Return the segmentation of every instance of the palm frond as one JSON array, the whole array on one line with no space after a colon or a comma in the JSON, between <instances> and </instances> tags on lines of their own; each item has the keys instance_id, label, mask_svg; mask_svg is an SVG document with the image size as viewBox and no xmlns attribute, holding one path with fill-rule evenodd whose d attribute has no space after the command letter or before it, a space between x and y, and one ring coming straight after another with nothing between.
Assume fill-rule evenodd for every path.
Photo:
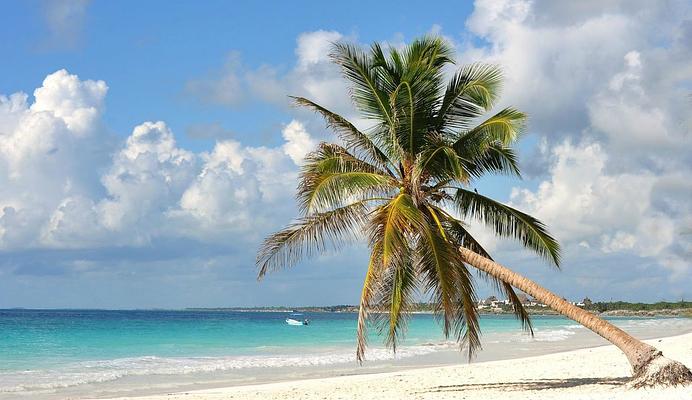
<instances>
[{"instance_id":1,"label":"palm frond","mask_svg":"<svg viewBox=\"0 0 692 400\"><path fill-rule=\"evenodd\" d=\"M521 179L521 175L516 154L512 148L505 146L498 142L489 144L481 154L469 160L460 158L465 171L476 178L479 178L487 174L502 174L515 176Z\"/></svg>"},{"instance_id":2,"label":"palm frond","mask_svg":"<svg viewBox=\"0 0 692 400\"><path fill-rule=\"evenodd\" d=\"M421 229L417 250L419 257L419 268L425 278L426 284L426 292L434 294L435 312L442 318L444 335L448 337L453 329L457 314L456 302L458 297L457 282L458 278L456 272L455 264L461 262L458 252L451 248L442 236L432 220Z\"/></svg>"},{"instance_id":3,"label":"palm frond","mask_svg":"<svg viewBox=\"0 0 692 400\"><path fill-rule=\"evenodd\" d=\"M395 351L406 323L406 312L412 301L416 286L416 272L413 266L413 255L410 248L409 241L410 236L415 232L422 221L423 217L408 194L401 193L388 203L377 208L374 212L369 224L370 240L371 244L381 245L381 253L379 262L383 267L377 294L378 298L377 303L379 311L386 311L386 314L377 314L374 319L381 332L386 330L386 344Z\"/></svg>"},{"instance_id":4,"label":"palm frond","mask_svg":"<svg viewBox=\"0 0 692 400\"><path fill-rule=\"evenodd\" d=\"M365 117L378 120L390 126L394 124L388 97L384 87L378 76L377 67L371 56L353 45L338 43L333 46L333 51L330 55L333 61L340 66L344 76L351 84L351 96L356 106Z\"/></svg>"},{"instance_id":5,"label":"palm frond","mask_svg":"<svg viewBox=\"0 0 692 400\"><path fill-rule=\"evenodd\" d=\"M338 173L353 172L363 172L376 173L384 176L388 175L393 178L388 172L352 154L345 148L339 145L331 143L320 142L315 150L306 155L303 166L301 170L302 176L306 174Z\"/></svg>"},{"instance_id":6,"label":"palm frond","mask_svg":"<svg viewBox=\"0 0 692 400\"><path fill-rule=\"evenodd\" d=\"M395 182L391 176L381 169L355 157L342 147L332 144L321 143L316 150L307 155L301 171L300 182L298 186L297 196L299 209L305 214L318 210L320 211L341 206L345 203L368 197L373 194L384 192L392 188Z\"/></svg>"},{"instance_id":7,"label":"palm frond","mask_svg":"<svg viewBox=\"0 0 692 400\"><path fill-rule=\"evenodd\" d=\"M502 290L507 297L510 301L512 305L514 316L520 321L522 328L526 331L533 337L534 333L532 324L529 313L524 307L521 301L514 290L512 286L505 282L499 281L495 278L491 276L488 276L492 279L497 282L498 285L501 285Z\"/></svg>"},{"instance_id":8,"label":"palm frond","mask_svg":"<svg viewBox=\"0 0 692 400\"><path fill-rule=\"evenodd\" d=\"M458 300L459 315L456 320L454 328L456 337L462 348L466 345L468 352L468 360L471 361L478 350L482 348L480 339L481 333L478 309L476 308L477 300L471 275L463 262L460 262L454 265L457 270Z\"/></svg>"},{"instance_id":9,"label":"palm frond","mask_svg":"<svg viewBox=\"0 0 692 400\"><path fill-rule=\"evenodd\" d=\"M382 212L374 215L372 223L382 227L383 252L382 257L384 266L388 265L390 260L399 250L399 248L408 247L407 240L407 235L413 232L416 227L421 225L422 215L415 205L410 195L401 193L387 204L382 207Z\"/></svg>"},{"instance_id":10,"label":"palm frond","mask_svg":"<svg viewBox=\"0 0 692 400\"><path fill-rule=\"evenodd\" d=\"M444 228L434 211L425 216L429 224L421 232L417 250L419 257L419 268L426 278L426 292L433 292L436 315L441 317L443 324L443 332L448 338L452 333L462 346L468 346L469 360L480 347L480 331L479 318L476 306L476 298L472 278L465 266L453 242L445 238Z\"/></svg>"},{"instance_id":11,"label":"palm frond","mask_svg":"<svg viewBox=\"0 0 692 400\"><path fill-rule=\"evenodd\" d=\"M454 199L454 203L461 215L478 219L493 229L500 236L518 239L527 248L532 250L545 259L551 262L554 266L559 267L560 261L560 247L558 243L548 232L543 223L529 215L489 198L465 189L457 188Z\"/></svg>"},{"instance_id":12,"label":"palm frond","mask_svg":"<svg viewBox=\"0 0 692 400\"><path fill-rule=\"evenodd\" d=\"M368 209L361 201L350 205L326 212L305 217L290 225L286 228L266 238L259 250L256 263L259 270L258 279L262 278L267 272L292 266L304 257L308 257L326 250L331 243L332 248L337 249L349 240L357 231L363 227L368 217Z\"/></svg>"},{"instance_id":13,"label":"palm frond","mask_svg":"<svg viewBox=\"0 0 692 400\"><path fill-rule=\"evenodd\" d=\"M466 156L466 151L477 149L483 149L485 145L496 142L499 142L506 146L512 144L520 135L524 128L526 120L526 114L510 107L500 111L464 134L455 142L454 146L462 157Z\"/></svg>"},{"instance_id":14,"label":"palm frond","mask_svg":"<svg viewBox=\"0 0 692 400\"><path fill-rule=\"evenodd\" d=\"M473 120L492 108L497 96L502 77L500 68L493 65L476 63L464 66L453 76L447 87L439 110L437 114L434 129L441 132L446 131L451 132L469 128Z\"/></svg>"},{"instance_id":15,"label":"palm frond","mask_svg":"<svg viewBox=\"0 0 692 400\"><path fill-rule=\"evenodd\" d=\"M376 237L376 241L370 244L372 248L369 263L360 297L357 330L357 334L356 357L358 362L361 363L365 360L365 351L367 344L367 322L370 309L374 305L375 297L381 284L383 268L382 261L382 244L381 235Z\"/></svg>"},{"instance_id":16,"label":"palm frond","mask_svg":"<svg viewBox=\"0 0 692 400\"><path fill-rule=\"evenodd\" d=\"M453 147L448 144L440 137L429 135L428 138L429 144L420 152L415 164L414 175L417 177L422 175L426 175L437 180L453 180L461 182L467 182L469 178L469 173L463 168L464 162L458 155Z\"/></svg>"},{"instance_id":17,"label":"palm frond","mask_svg":"<svg viewBox=\"0 0 692 400\"><path fill-rule=\"evenodd\" d=\"M493 284L497 290L503 292L512 303L514 314L520 322L523 329L527 331L533 336L533 328L529 313L522 304L511 285L492 276L482 271L478 271L480 276ZM461 222L452 218L448 218L444 220L445 228L450 234L457 247L464 247L491 260L493 259L484 248L468 231Z\"/></svg>"},{"instance_id":18,"label":"palm frond","mask_svg":"<svg viewBox=\"0 0 692 400\"><path fill-rule=\"evenodd\" d=\"M450 48L441 38L425 37L412 43L403 50L403 55L395 51L390 52L392 61L397 58L397 62L392 62L392 66L398 66L401 62L402 72L396 78L398 83L394 91L390 92L390 102L396 123L393 127L396 138L401 148L406 150L409 159L413 159L425 142L425 135L429 131L435 111L439 106L441 93L444 87L444 80L443 67L452 62Z\"/></svg>"},{"instance_id":19,"label":"palm frond","mask_svg":"<svg viewBox=\"0 0 692 400\"><path fill-rule=\"evenodd\" d=\"M454 63L452 49L441 37L428 36L424 36L415 40L406 47L403 53L403 59L405 60L407 72L417 72L423 70L432 70L439 71L447 64Z\"/></svg>"},{"instance_id":20,"label":"palm frond","mask_svg":"<svg viewBox=\"0 0 692 400\"><path fill-rule=\"evenodd\" d=\"M370 50L370 55L374 72L376 73L379 80L385 93L391 93L401 81L401 74L403 71L392 59L387 57L379 43L372 43Z\"/></svg>"},{"instance_id":21,"label":"palm frond","mask_svg":"<svg viewBox=\"0 0 692 400\"><path fill-rule=\"evenodd\" d=\"M468 270L460 257L452 259L452 267L456 269L456 277L458 294L457 303L457 316L454 322L454 328L455 336L462 346L467 345L469 361L472 359L477 349L481 349L479 316L476 306L477 301L472 278ZM428 208L432 217L448 247L451 254L458 255L458 248L459 244L454 235L456 232L449 230L449 222L461 226L461 222L456 220L443 210L438 207L430 205Z\"/></svg>"},{"instance_id":22,"label":"palm frond","mask_svg":"<svg viewBox=\"0 0 692 400\"><path fill-rule=\"evenodd\" d=\"M345 143L346 149L361 152L370 160L375 163L380 167L388 170L388 166L393 165L386 155L370 140L367 135L359 130L345 118L303 97L292 97L297 105L309 108L318 113L322 116L327 124L327 127L335 131L341 140Z\"/></svg>"},{"instance_id":23,"label":"palm frond","mask_svg":"<svg viewBox=\"0 0 692 400\"><path fill-rule=\"evenodd\" d=\"M389 177L375 173L355 171L352 172L332 173L325 173L318 175L314 181L314 186L309 187L307 191L299 193L299 207L309 213L319 210L324 210L340 206L351 199L360 199L370 197L378 194L382 194L386 195L386 191L393 189Z\"/></svg>"},{"instance_id":24,"label":"palm frond","mask_svg":"<svg viewBox=\"0 0 692 400\"><path fill-rule=\"evenodd\" d=\"M379 315L380 326L382 331L386 326L386 335L385 344L395 352L403 337L409 316L409 312L415 295L417 286L416 275L412 259L412 254L407 242L401 247L397 248L395 253L389 259L389 265L385 268L383 281L380 290L380 309L388 313Z\"/></svg>"}]
</instances>

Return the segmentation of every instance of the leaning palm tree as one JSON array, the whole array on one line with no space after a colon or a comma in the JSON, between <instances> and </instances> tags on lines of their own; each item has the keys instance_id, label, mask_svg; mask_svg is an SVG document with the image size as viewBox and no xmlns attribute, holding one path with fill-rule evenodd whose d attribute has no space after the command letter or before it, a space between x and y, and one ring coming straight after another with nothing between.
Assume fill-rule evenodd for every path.
<instances>
[{"instance_id":1,"label":"leaning palm tree","mask_svg":"<svg viewBox=\"0 0 692 400\"><path fill-rule=\"evenodd\" d=\"M257 258L260 279L267 272L295 264L299 260L360 237L367 241L371 254L362 289L357 328L357 359L363 362L369 318L373 321L394 351L401 338L413 300L429 294L446 336L452 336L467 349L470 358L481 345L473 270L494 284L512 301L514 311L525 329L532 333L530 318L513 289L517 288L585 326L621 348L632 365L636 386L692 382L692 375L685 365L663 358L661 352L592 314L573 305L530 280L493 261L468 228L471 220L489 226L499 236L515 239L556 267L560 265L560 247L540 220L476 192L472 183L486 174L520 175L514 145L527 117L515 108L505 108L484 119L495 103L502 76L496 65L473 64L462 67L447 81L447 68L453 64L451 49L439 38L424 37L401 49L390 49L386 52L376 43L367 52L348 44L334 44L332 58L351 85L351 97L360 114L373 123L363 132L343 117L307 99L295 96L295 102L322 115L341 143L321 143L306 158L301 173L297 196L301 217L290 226L266 238Z\"/></svg>"}]
</instances>

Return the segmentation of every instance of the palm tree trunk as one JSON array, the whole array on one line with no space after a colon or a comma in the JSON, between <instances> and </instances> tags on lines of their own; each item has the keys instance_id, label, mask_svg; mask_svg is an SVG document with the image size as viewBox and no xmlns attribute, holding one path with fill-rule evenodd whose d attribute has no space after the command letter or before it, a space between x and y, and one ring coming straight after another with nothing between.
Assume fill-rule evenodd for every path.
<instances>
[{"instance_id":1,"label":"palm tree trunk","mask_svg":"<svg viewBox=\"0 0 692 400\"><path fill-rule=\"evenodd\" d=\"M633 369L633 378L632 385L636 387L651 386L658 384L670 385L687 384L692 383L692 372L681 363L666 359L659 350L635 338L619 328L589 312L566 301L555 294L534 282L493 261L461 246L460 251L463 259L469 264L523 291L559 313L581 324L607 340L616 346L626 355Z\"/></svg>"}]
</instances>

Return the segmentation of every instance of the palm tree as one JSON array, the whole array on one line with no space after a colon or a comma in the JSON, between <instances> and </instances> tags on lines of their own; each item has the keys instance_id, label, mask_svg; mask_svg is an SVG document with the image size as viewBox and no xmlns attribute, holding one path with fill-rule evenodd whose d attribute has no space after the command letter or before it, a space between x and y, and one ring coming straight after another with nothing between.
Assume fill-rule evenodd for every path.
<instances>
[{"instance_id":1,"label":"palm tree","mask_svg":"<svg viewBox=\"0 0 692 400\"><path fill-rule=\"evenodd\" d=\"M692 374L684 365L663 358L660 352L592 314L572 305L533 282L494 262L478 241L469 233L467 219L488 225L499 236L515 239L556 267L560 265L560 247L540 220L476 192L471 183L486 174L520 175L516 154L511 147L519 136L527 116L511 107L484 118L496 101L502 76L497 66L478 64L462 66L447 82L446 73L453 62L451 49L440 38L424 37L401 49L389 49L387 53L376 43L367 52L349 44L335 44L331 56L351 85L350 95L361 115L373 123L364 133L345 118L303 97L294 97L295 103L319 113L340 139L340 144L322 142L304 159L297 194L300 218L288 227L268 237L258 253L259 279L270 271L295 264L300 259L364 236L369 245L370 259L361 294L357 331L357 360L364 360L367 322L371 317L395 352L404 329L411 304L421 294L430 295L446 336L452 336L468 349L469 359L480 346L480 331L472 269L496 285L512 301L514 312L526 330L532 333L531 321L513 288L517 288L590 329L618 346L627 356L633 368L636 387L658 383L675 384L692 381Z\"/></svg>"}]
</instances>

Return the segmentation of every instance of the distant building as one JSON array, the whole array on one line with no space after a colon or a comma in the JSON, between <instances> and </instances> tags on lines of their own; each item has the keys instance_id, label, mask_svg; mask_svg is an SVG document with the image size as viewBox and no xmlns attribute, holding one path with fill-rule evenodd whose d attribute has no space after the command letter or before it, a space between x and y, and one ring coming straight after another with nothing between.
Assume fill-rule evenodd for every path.
<instances>
[{"instance_id":1,"label":"distant building","mask_svg":"<svg viewBox=\"0 0 692 400\"><path fill-rule=\"evenodd\" d=\"M479 309L488 308L493 308L498 306L499 301L495 296L491 296L487 298L478 302L478 307Z\"/></svg>"},{"instance_id":2,"label":"distant building","mask_svg":"<svg viewBox=\"0 0 692 400\"><path fill-rule=\"evenodd\" d=\"M544 308L548 306L540 302L533 298L532 297L529 301L529 302L528 306L533 307L542 307Z\"/></svg>"}]
</instances>

